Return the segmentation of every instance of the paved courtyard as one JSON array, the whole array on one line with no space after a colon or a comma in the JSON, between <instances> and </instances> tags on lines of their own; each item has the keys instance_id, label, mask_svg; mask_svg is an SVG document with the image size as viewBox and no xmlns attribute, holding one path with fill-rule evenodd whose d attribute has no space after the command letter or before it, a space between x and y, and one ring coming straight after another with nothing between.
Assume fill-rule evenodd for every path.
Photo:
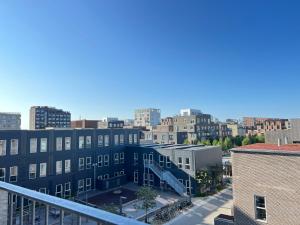
<instances>
[{"instance_id":1,"label":"paved courtyard","mask_svg":"<svg viewBox=\"0 0 300 225\"><path fill-rule=\"evenodd\" d=\"M193 201L194 207L184 212L183 213L167 223L165 225L183 225L181 224L190 225L213 225L215 217L222 213L225 214L231 215L231 208L233 203L232 196L232 188L228 188L215 195L204 198L198 199L200 198L194 198Z\"/></svg>"}]
</instances>

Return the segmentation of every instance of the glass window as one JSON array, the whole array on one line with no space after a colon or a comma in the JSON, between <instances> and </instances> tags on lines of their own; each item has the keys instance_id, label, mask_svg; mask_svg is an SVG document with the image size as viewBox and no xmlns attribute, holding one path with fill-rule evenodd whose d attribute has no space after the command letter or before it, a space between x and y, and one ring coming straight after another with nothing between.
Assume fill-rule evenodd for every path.
<instances>
[{"instance_id":1,"label":"glass window","mask_svg":"<svg viewBox=\"0 0 300 225\"><path fill-rule=\"evenodd\" d=\"M62 197L63 185L62 184L58 184L57 186L56 184L56 189L55 196L58 197Z\"/></svg>"},{"instance_id":2,"label":"glass window","mask_svg":"<svg viewBox=\"0 0 300 225\"><path fill-rule=\"evenodd\" d=\"M65 160L65 173L70 173L71 171L71 160L69 159L67 160Z\"/></svg>"},{"instance_id":3,"label":"glass window","mask_svg":"<svg viewBox=\"0 0 300 225\"><path fill-rule=\"evenodd\" d=\"M10 167L10 175L9 182L17 182L18 171L18 167L16 166L12 166L14 167Z\"/></svg>"},{"instance_id":4,"label":"glass window","mask_svg":"<svg viewBox=\"0 0 300 225\"><path fill-rule=\"evenodd\" d=\"M171 163L170 156L166 156L166 166L167 168L171 168Z\"/></svg>"},{"instance_id":5,"label":"glass window","mask_svg":"<svg viewBox=\"0 0 300 225\"><path fill-rule=\"evenodd\" d=\"M57 137L56 140L56 151L62 151L62 137Z\"/></svg>"},{"instance_id":6,"label":"glass window","mask_svg":"<svg viewBox=\"0 0 300 225\"><path fill-rule=\"evenodd\" d=\"M182 168L182 162L183 164L182 160L182 157L178 157L178 168Z\"/></svg>"},{"instance_id":7,"label":"glass window","mask_svg":"<svg viewBox=\"0 0 300 225\"><path fill-rule=\"evenodd\" d=\"M37 139L35 138L31 138L30 141L30 153L36 153L37 151Z\"/></svg>"},{"instance_id":8,"label":"glass window","mask_svg":"<svg viewBox=\"0 0 300 225\"><path fill-rule=\"evenodd\" d=\"M86 169L91 169L91 157L86 157Z\"/></svg>"},{"instance_id":9,"label":"glass window","mask_svg":"<svg viewBox=\"0 0 300 225\"><path fill-rule=\"evenodd\" d=\"M120 136L120 145L123 145L124 143L124 135L122 133Z\"/></svg>"},{"instance_id":10,"label":"glass window","mask_svg":"<svg viewBox=\"0 0 300 225\"><path fill-rule=\"evenodd\" d=\"M134 155L134 163L137 164L138 162L138 153L135 152Z\"/></svg>"},{"instance_id":11,"label":"glass window","mask_svg":"<svg viewBox=\"0 0 300 225\"><path fill-rule=\"evenodd\" d=\"M40 152L47 152L47 138L41 138L40 140L41 144L40 148Z\"/></svg>"},{"instance_id":12,"label":"glass window","mask_svg":"<svg viewBox=\"0 0 300 225\"><path fill-rule=\"evenodd\" d=\"M11 146L10 153L12 155L17 155L18 153L18 139L11 139L11 144L10 148Z\"/></svg>"},{"instance_id":13,"label":"glass window","mask_svg":"<svg viewBox=\"0 0 300 225\"><path fill-rule=\"evenodd\" d=\"M83 149L84 147L84 136L79 136L79 147L78 145L79 149Z\"/></svg>"},{"instance_id":14,"label":"glass window","mask_svg":"<svg viewBox=\"0 0 300 225\"><path fill-rule=\"evenodd\" d=\"M104 166L109 166L109 155L107 154L105 155L104 156Z\"/></svg>"},{"instance_id":15,"label":"glass window","mask_svg":"<svg viewBox=\"0 0 300 225\"><path fill-rule=\"evenodd\" d=\"M91 189L91 178L86 178L86 191L92 190Z\"/></svg>"},{"instance_id":16,"label":"glass window","mask_svg":"<svg viewBox=\"0 0 300 225\"><path fill-rule=\"evenodd\" d=\"M66 184L65 182L65 198L67 198L71 196L71 182L67 182Z\"/></svg>"},{"instance_id":17,"label":"glass window","mask_svg":"<svg viewBox=\"0 0 300 225\"><path fill-rule=\"evenodd\" d=\"M0 140L0 156L5 156L6 154L6 140Z\"/></svg>"},{"instance_id":18,"label":"glass window","mask_svg":"<svg viewBox=\"0 0 300 225\"><path fill-rule=\"evenodd\" d=\"M84 190L84 179L80 179L82 180L78 180L78 193L82 193Z\"/></svg>"},{"instance_id":19,"label":"glass window","mask_svg":"<svg viewBox=\"0 0 300 225\"><path fill-rule=\"evenodd\" d=\"M185 161L185 169L190 169L190 158L186 158Z\"/></svg>"},{"instance_id":20,"label":"glass window","mask_svg":"<svg viewBox=\"0 0 300 225\"><path fill-rule=\"evenodd\" d=\"M266 210L266 201L265 197L261 196L255 196L255 204L256 216L256 220L262 221L266 221L267 218L266 213L267 215Z\"/></svg>"},{"instance_id":21,"label":"glass window","mask_svg":"<svg viewBox=\"0 0 300 225\"><path fill-rule=\"evenodd\" d=\"M62 161L56 161L56 173L57 175L62 174Z\"/></svg>"},{"instance_id":22,"label":"glass window","mask_svg":"<svg viewBox=\"0 0 300 225\"><path fill-rule=\"evenodd\" d=\"M120 155L120 163L123 164L124 164L124 152L121 152Z\"/></svg>"},{"instance_id":23,"label":"glass window","mask_svg":"<svg viewBox=\"0 0 300 225\"><path fill-rule=\"evenodd\" d=\"M71 137L65 137L65 150L71 150Z\"/></svg>"},{"instance_id":24,"label":"glass window","mask_svg":"<svg viewBox=\"0 0 300 225\"><path fill-rule=\"evenodd\" d=\"M36 177L36 167L37 169L36 164L30 164L29 167L29 179L35 179Z\"/></svg>"},{"instance_id":25,"label":"glass window","mask_svg":"<svg viewBox=\"0 0 300 225\"><path fill-rule=\"evenodd\" d=\"M47 163L40 163L40 177L46 177L47 171Z\"/></svg>"},{"instance_id":26,"label":"glass window","mask_svg":"<svg viewBox=\"0 0 300 225\"><path fill-rule=\"evenodd\" d=\"M132 144L133 143L133 139L132 134L129 134L129 144Z\"/></svg>"},{"instance_id":27,"label":"glass window","mask_svg":"<svg viewBox=\"0 0 300 225\"><path fill-rule=\"evenodd\" d=\"M164 166L164 156L163 155L159 155L159 166L162 167Z\"/></svg>"},{"instance_id":28,"label":"glass window","mask_svg":"<svg viewBox=\"0 0 300 225\"><path fill-rule=\"evenodd\" d=\"M109 135L105 135L105 145L106 147L109 146Z\"/></svg>"},{"instance_id":29,"label":"glass window","mask_svg":"<svg viewBox=\"0 0 300 225\"><path fill-rule=\"evenodd\" d=\"M114 135L114 143L115 145L119 145L119 135Z\"/></svg>"},{"instance_id":30,"label":"glass window","mask_svg":"<svg viewBox=\"0 0 300 225\"><path fill-rule=\"evenodd\" d=\"M102 155L99 155L98 158L98 167L102 167L103 165L103 159Z\"/></svg>"},{"instance_id":31,"label":"glass window","mask_svg":"<svg viewBox=\"0 0 300 225\"><path fill-rule=\"evenodd\" d=\"M119 164L119 155L120 154L116 153L114 155L114 162L115 164Z\"/></svg>"},{"instance_id":32,"label":"glass window","mask_svg":"<svg viewBox=\"0 0 300 225\"><path fill-rule=\"evenodd\" d=\"M102 147L103 145L103 135L98 135L98 147Z\"/></svg>"},{"instance_id":33,"label":"glass window","mask_svg":"<svg viewBox=\"0 0 300 225\"><path fill-rule=\"evenodd\" d=\"M79 170L84 170L84 162L85 164L84 158L79 158Z\"/></svg>"},{"instance_id":34,"label":"glass window","mask_svg":"<svg viewBox=\"0 0 300 225\"><path fill-rule=\"evenodd\" d=\"M5 168L0 168L0 181L1 181L5 182L6 170Z\"/></svg>"},{"instance_id":35,"label":"glass window","mask_svg":"<svg viewBox=\"0 0 300 225\"><path fill-rule=\"evenodd\" d=\"M86 136L86 148L91 148L91 136Z\"/></svg>"}]
</instances>

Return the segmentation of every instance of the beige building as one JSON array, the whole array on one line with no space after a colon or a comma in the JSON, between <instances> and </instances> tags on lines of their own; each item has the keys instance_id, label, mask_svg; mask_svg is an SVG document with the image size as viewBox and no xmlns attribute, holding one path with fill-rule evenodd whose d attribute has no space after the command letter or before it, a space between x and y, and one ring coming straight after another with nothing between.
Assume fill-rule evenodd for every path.
<instances>
[{"instance_id":1,"label":"beige building","mask_svg":"<svg viewBox=\"0 0 300 225\"><path fill-rule=\"evenodd\" d=\"M232 124L228 123L227 126L227 128L231 129L231 133L233 137L240 136L244 136L246 135L246 131L245 128L244 128L238 124L234 123L235 124L231 123Z\"/></svg>"},{"instance_id":2,"label":"beige building","mask_svg":"<svg viewBox=\"0 0 300 225\"><path fill-rule=\"evenodd\" d=\"M261 225L265 224L272 225L300 225L300 144L287 145L260 144L255 144L232 149L233 172L234 225ZM225 224L233 224L229 222Z\"/></svg>"}]
</instances>

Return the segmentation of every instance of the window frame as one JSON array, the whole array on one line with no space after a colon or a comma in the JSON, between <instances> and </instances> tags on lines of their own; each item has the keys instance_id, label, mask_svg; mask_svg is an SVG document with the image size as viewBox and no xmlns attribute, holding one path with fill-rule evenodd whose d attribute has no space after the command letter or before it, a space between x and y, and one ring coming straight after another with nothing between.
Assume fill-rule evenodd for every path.
<instances>
[{"instance_id":1,"label":"window frame","mask_svg":"<svg viewBox=\"0 0 300 225\"><path fill-rule=\"evenodd\" d=\"M267 205L266 196L260 195L254 195L254 204L255 216L255 220L259 222L267 223ZM265 212L265 220L261 219L258 218L258 209L260 210L264 210ZM257 206L257 198L263 198L264 200L264 207Z\"/></svg>"}]
</instances>

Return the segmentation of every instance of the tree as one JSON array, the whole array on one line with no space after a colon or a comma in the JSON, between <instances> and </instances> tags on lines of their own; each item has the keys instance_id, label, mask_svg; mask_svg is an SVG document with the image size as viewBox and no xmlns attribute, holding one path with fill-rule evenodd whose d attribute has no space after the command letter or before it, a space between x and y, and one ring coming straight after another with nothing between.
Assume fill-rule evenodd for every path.
<instances>
[{"instance_id":1,"label":"tree","mask_svg":"<svg viewBox=\"0 0 300 225\"><path fill-rule=\"evenodd\" d=\"M155 198L157 197L157 193L152 189L150 187L144 186L146 187L141 187L137 192L137 196L138 200L142 202L142 204L138 207L140 208L144 210L145 210L145 221L147 224L148 218L148 210L155 207L156 205L156 203Z\"/></svg>"},{"instance_id":2,"label":"tree","mask_svg":"<svg viewBox=\"0 0 300 225\"><path fill-rule=\"evenodd\" d=\"M263 135L257 135L256 138L256 142L259 143L265 143L265 136Z\"/></svg>"},{"instance_id":3,"label":"tree","mask_svg":"<svg viewBox=\"0 0 300 225\"><path fill-rule=\"evenodd\" d=\"M107 211L112 213L117 214L119 213L118 208L115 204L111 203L109 204L105 204L100 207L102 210Z\"/></svg>"},{"instance_id":4,"label":"tree","mask_svg":"<svg viewBox=\"0 0 300 225\"><path fill-rule=\"evenodd\" d=\"M233 146L231 139L228 137L226 137L223 143L223 150L228 150L232 148Z\"/></svg>"},{"instance_id":5,"label":"tree","mask_svg":"<svg viewBox=\"0 0 300 225\"><path fill-rule=\"evenodd\" d=\"M234 139L234 144L237 146L241 146L242 145L243 137L239 136L236 136Z\"/></svg>"},{"instance_id":6,"label":"tree","mask_svg":"<svg viewBox=\"0 0 300 225\"><path fill-rule=\"evenodd\" d=\"M189 143L190 145L188 138L186 138L183 143L184 144L188 145Z\"/></svg>"},{"instance_id":7,"label":"tree","mask_svg":"<svg viewBox=\"0 0 300 225\"><path fill-rule=\"evenodd\" d=\"M242 144L243 146L251 144L251 141L249 137L245 137L242 142Z\"/></svg>"},{"instance_id":8,"label":"tree","mask_svg":"<svg viewBox=\"0 0 300 225\"><path fill-rule=\"evenodd\" d=\"M212 145L216 146L221 144L219 142L217 139L216 139L214 139Z\"/></svg>"}]
</instances>

